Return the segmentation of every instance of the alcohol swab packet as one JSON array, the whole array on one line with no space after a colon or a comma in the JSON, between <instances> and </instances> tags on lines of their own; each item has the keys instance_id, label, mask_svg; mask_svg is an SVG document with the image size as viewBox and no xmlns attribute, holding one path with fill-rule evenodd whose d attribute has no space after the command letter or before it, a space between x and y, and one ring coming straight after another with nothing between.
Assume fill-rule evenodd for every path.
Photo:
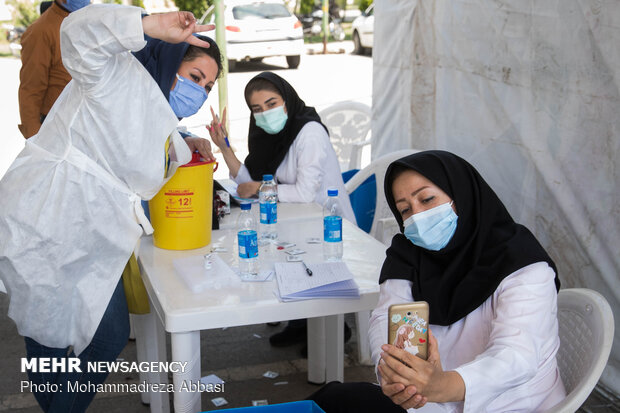
<instances>
[{"instance_id":1,"label":"alcohol swab packet","mask_svg":"<svg viewBox=\"0 0 620 413\"><path fill-rule=\"evenodd\" d=\"M219 407L228 404L227 400L222 397L218 397L218 398L211 399L212 403L217 407Z\"/></svg>"},{"instance_id":2,"label":"alcohol swab packet","mask_svg":"<svg viewBox=\"0 0 620 413\"><path fill-rule=\"evenodd\" d=\"M273 379L279 376L279 373L271 371L266 371L263 375L264 377Z\"/></svg>"},{"instance_id":3,"label":"alcohol swab packet","mask_svg":"<svg viewBox=\"0 0 620 413\"><path fill-rule=\"evenodd\" d=\"M252 405L255 406L264 406L268 405L268 401L264 399L262 400L252 400Z\"/></svg>"},{"instance_id":4,"label":"alcohol swab packet","mask_svg":"<svg viewBox=\"0 0 620 413\"><path fill-rule=\"evenodd\" d=\"M285 252L290 255L297 255L306 253L306 251L299 249L296 248L291 250L285 251Z\"/></svg>"}]
</instances>

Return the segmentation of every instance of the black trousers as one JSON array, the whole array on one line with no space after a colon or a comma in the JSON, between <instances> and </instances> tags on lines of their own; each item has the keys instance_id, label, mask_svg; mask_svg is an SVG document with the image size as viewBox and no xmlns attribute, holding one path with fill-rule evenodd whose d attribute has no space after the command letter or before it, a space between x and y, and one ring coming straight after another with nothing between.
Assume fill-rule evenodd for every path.
<instances>
[{"instance_id":1,"label":"black trousers","mask_svg":"<svg viewBox=\"0 0 620 413\"><path fill-rule=\"evenodd\" d=\"M357 413L361 412L378 413L406 413L406 410L395 404L386 396L383 393L380 386L365 382L342 383L335 381L327 384L307 399L315 401L326 413Z\"/></svg>"}]
</instances>

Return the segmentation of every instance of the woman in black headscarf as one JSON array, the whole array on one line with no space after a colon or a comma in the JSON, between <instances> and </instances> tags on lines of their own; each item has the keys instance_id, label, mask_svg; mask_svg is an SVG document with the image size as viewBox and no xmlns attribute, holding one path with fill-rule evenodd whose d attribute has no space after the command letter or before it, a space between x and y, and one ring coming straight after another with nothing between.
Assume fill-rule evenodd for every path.
<instances>
[{"instance_id":1,"label":"woman in black headscarf","mask_svg":"<svg viewBox=\"0 0 620 413\"><path fill-rule=\"evenodd\" d=\"M231 178L238 184L237 192L241 197L248 198L257 194L264 174L272 174L278 183L278 202L315 202L322 205L327 198L327 188L338 188L338 199L343 210L344 217L355 223L355 219L348 195L345 190L337 156L330 142L328 132L314 108L307 106L294 89L286 80L271 72L263 72L251 79L246 86L245 91L246 102L251 112L248 140L249 154L242 165L228 144L227 135L225 128L225 110L221 124L213 112L214 121L209 129L214 142L221 150L230 171Z\"/></svg>"},{"instance_id":2,"label":"woman in black headscarf","mask_svg":"<svg viewBox=\"0 0 620 413\"><path fill-rule=\"evenodd\" d=\"M214 81L205 79L206 68L210 65L215 65L217 70L216 79L222 71L221 55L218 47L214 40L205 36L195 35L200 39L210 44L209 48L199 47L185 42L173 44L144 35L147 43L145 47L133 54L149 73L173 108L179 120L197 113L204 101L187 95L184 91L196 94L195 90L187 87L181 90L182 83L190 82L203 88L206 93L202 96L205 100L214 85ZM203 158L208 161L215 161L211 149L211 145L208 140L180 131L181 135L192 152L198 151Z\"/></svg>"},{"instance_id":3,"label":"woman in black headscarf","mask_svg":"<svg viewBox=\"0 0 620 413\"><path fill-rule=\"evenodd\" d=\"M473 412L536 411L544 410L561 401L565 394L555 358L559 345L557 314L557 291L559 284L554 263L529 230L514 222L499 198L471 165L456 155L442 151L427 151L408 156L392 163L386 172L385 185L386 199L403 232L394 236L380 275L381 292L378 307L373 311L369 335L381 387L365 383L330 384L312 396L326 412L359 411L401 412L405 409L425 407L421 411L469 411ZM386 343L388 329L387 310L390 305L415 301L428 301L430 309L429 357L426 361Z\"/></svg>"},{"instance_id":4,"label":"woman in black headscarf","mask_svg":"<svg viewBox=\"0 0 620 413\"><path fill-rule=\"evenodd\" d=\"M314 202L322 205L327 200L327 188L338 188L338 198L344 218L356 223L349 197L345 189L336 153L330 143L328 131L314 108L307 106L294 89L286 80L271 72L263 72L251 79L246 86L244 94L246 102L251 112L248 140L249 154L242 165L229 145L225 128L225 110L221 124L214 112L213 121L209 129L213 141L221 150L230 172L231 178L238 184L237 191L241 197L248 198L257 195L264 174L271 174L277 183L278 202ZM270 343L275 346L286 346L306 341L306 320L292 320L284 330L271 336ZM345 337L350 337L350 330L347 325L345 329Z\"/></svg>"}]
</instances>

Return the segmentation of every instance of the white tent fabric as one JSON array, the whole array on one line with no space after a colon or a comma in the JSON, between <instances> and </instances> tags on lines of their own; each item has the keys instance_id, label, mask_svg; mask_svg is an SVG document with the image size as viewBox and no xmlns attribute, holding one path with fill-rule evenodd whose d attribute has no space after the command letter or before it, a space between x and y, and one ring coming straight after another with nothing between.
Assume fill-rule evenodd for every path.
<instances>
[{"instance_id":1,"label":"white tent fabric","mask_svg":"<svg viewBox=\"0 0 620 413\"><path fill-rule=\"evenodd\" d=\"M449 150L467 159L477 168L506 204L514 219L530 228L557 262L563 287L588 287L603 294L615 311L615 345L602 379L605 385L620 395L620 315L618 311L620 300L620 28L620 2L593 0L510 1L506 0L376 0L375 5L372 143L372 158L404 148Z\"/></svg>"}]
</instances>

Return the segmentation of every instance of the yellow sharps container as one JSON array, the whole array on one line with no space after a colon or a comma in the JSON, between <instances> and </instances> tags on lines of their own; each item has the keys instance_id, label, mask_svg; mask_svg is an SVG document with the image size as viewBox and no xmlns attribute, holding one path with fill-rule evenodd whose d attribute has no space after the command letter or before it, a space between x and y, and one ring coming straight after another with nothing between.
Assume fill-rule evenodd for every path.
<instances>
[{"instance_id":1,"label":"yellow sharps container","mask_svg":"<svg viewBox=\"0 0 620 413\"><path fill-rule=\"evenodd\" d=\"M198 153L194 153L190 162L178 168L173 177L166 183L155 197L149 201L149 207L151 222L154 229L153 242L156 247L174 250L184 250L204 247L211 242L213 195L213 173L217 168L217 163L202 161Z\"/></svg>"}]
</instances>

